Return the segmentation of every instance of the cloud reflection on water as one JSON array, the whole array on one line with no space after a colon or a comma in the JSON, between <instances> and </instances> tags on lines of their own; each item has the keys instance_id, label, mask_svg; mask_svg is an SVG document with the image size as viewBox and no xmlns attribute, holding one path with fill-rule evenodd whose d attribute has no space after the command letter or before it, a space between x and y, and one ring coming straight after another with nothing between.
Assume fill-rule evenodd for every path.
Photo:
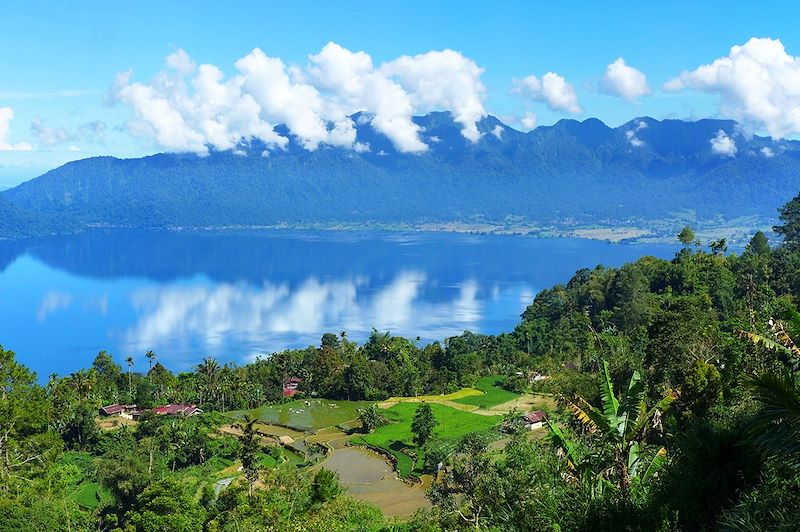
<instances>
[{"instance_id":1,"label":"cloud reflection on water","mask_svg":"<svg viewBox=\"0 0 800 532\"><path fill-rule=\"evenodd\" d=\"M317 343L323 331L346 331L354 338L365 338L373 327L412 337L441 338L475 328L483 314L478 283L470 278L445 291L450 296L433 301L424 297L425 288L435 285L424 273L417 271L401 271L388 283L374 287L366 277L324 281L311 276L294 288L286 284L265 283L260 287L242 283L174 285L144 288L131 293L131 303L138 317L136 323L125 332L125 341L129 350L137 352L154 349L174 363L176 354L194 351L193 360L204 354L232 358ZM243 345L250 353L241 353Z\"/></svg>"}]
</instances>

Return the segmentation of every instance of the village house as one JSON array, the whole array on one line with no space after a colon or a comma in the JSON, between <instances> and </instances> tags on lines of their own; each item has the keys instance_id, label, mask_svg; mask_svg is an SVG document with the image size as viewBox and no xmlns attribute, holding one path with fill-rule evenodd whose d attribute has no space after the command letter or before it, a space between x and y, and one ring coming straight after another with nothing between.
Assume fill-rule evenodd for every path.
<instances>
[{"instance_id":1,"label":"village house","mask_svg":"<svg viewBox=\"0 0 800 532\"><path fill-rule=\"evenodd\" d=\"M297 377L292 377L283 382L283 397L292 397L299 392L299 385L303 380Z\"/></svg>"},{"instance_id":2,"label":"village house","mask_svg":"<svg viewBox=\"0 0 800 532\"><path fill-rule=\"evenodd\" d=\"M126 413L127 414L136 410L138 406L134 404L130 405L112 404L100 408L100 414L104 416L117 416L126 417Z\"/></svg>"},{"instance_id":3,"label":"village house","mask_svg":"<svg viewBox=\"0 0 800 532\"><path fill-rule=\"evenodd\" d=\"M535 430L543 427L545 421L548 415L542 410L537 410L537 411L524 414L522 418L523 423L526 430Z\"/></svg>"},{"instance_id":4,"label":"village house","mask_svg":"<svg viewBox=\"0 0 800 532\"><path fill-rule=\"evenodd\" d=\"M157 415L179 415L190 416L202 413L202 410L193 404L167 404L169 405L160 406L153 409L153 413Z\"/></svg>"}]
</instances>

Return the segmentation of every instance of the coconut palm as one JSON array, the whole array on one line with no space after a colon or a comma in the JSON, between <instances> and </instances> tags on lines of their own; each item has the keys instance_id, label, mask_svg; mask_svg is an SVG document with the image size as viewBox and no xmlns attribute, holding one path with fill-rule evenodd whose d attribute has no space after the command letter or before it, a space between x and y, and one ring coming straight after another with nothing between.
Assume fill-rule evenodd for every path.
<instances>
[{"instance_id":1,"label":"coconut palm","mask_svg":"<svg viewBox=\"0 0 800 532\"><path fill-rule=\"evenodd\" d=\"M151 350L150 350L146 352L145 357L147 358L149 366L149 369L152 369L153 365L154 362L157 357L156 353Z\"/></svg>"},{"instance_id":2,"label":"coconut palm","mask_svg":"<svg viewBox=\"0 0 800 532\"><path fill-rule=\"evenodd\" d=\"M386 418L382 413L376 403L364 408L358 410L359 413L358 420L361 424L364 432L370 433L377 428L384 425L388 422Z\"/></svg>"},{"instance_id":3,"label":"coconut palm","mask_svg":"<svg viewBox=\"0 0 800 532\"><path fill-rule=\"evenodd\" d=\"M126 359L127 366L128 382L129 396L133 397L132 396L132 386L131 373L131 369L134 363L134 359L130 354Z\"/></svg>"},{"instance_id":4,"label":"coconut palm","mask_svg":"<svg viewBox=\"0 0 800 532\"><path fill-rule=\"evenodd\" d=\"M201 392L201 399L208 397L215 398L219 382L218 383L221 369L217 361L211 357L206 357L201 364L197 365L197 373L200 378Z\"/></svg>"},{"instance_id":5,"label":"coconut palm","mask_svg":"<svg viewBox=\"0 0 800 532\"><path fill-rule=\"evenodd\" d=\"M71 379L81 400L86 400L96 384L96 372L93 370L88 370L81 369L71 375Z\"/></svg>"},{"instance_id":6,"label":"coconut palm","mask_svg":"<svg viewBox=\"0 0 800 532\"><path fill-rule=\"evenodd\" d=\"M568 401L569 408L578 421L584 425L590 433L598 436L611 452L611 462L601 474L606 478L615 478L622 498L627 500L630 492L631 479L638 478L646 482L665 461L666 451L662 446L647 464L645 449L648 432L651 428L659 428L662 415L678 397L677 390L671 390L654 406L648 407L646 400L645 386L638 372L634 372L626 389L618 400L614 391L607 361L603 361L602 400L602 408L595 407L579 396L576 402ZM573 449L565 445L564 450L571 461L575 453ZM563 433L553 431L555 440L566 441Z\"/></svg>"}]
</instances>

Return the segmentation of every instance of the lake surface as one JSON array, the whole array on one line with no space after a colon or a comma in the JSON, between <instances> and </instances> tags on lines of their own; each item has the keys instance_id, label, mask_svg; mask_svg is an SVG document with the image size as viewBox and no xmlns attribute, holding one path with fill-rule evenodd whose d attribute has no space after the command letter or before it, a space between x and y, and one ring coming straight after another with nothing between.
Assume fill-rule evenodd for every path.
<instances>
[{"instance_id":1,"label":"lake surface","mask_svg":"<svg viewBox=\"0 0 800 532\"><path fill-rule=\"evenodd\" d=\"M677 247L666 245L627 245L576 239L554 239L445 233L278 232L206 234L147 231L98 230L78 235L21 242L0 242L0 344L17 352L19 360L38 372L42 381L51 373L66 374L89 365L98 351L107 349L120 363L131 353L139 370L147 370L146 350L156 351L159 360L174 372L187 369L207 356L238 363L288 347L317 345L323 332L347 332L350 339L364 342L373 328L427 341L440 340L467 330L488 333L511 331L519 321L519 316L540 289L568 281L577 269L602 265L616 266L644 255L671 258Z\"/></svg>"}]
</instances>

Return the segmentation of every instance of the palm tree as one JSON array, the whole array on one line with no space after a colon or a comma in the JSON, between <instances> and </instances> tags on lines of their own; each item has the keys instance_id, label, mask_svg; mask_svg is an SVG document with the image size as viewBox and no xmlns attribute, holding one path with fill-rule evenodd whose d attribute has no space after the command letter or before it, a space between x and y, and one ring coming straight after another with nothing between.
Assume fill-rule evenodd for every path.
<instances>
[{"instance_id":1,"label":"palm tree","mask_svg":"<svg viewBox=\"0 0 800 532\"><path fill-rule=\"evenodd\" d=\"M203 398L209 396L215 399L220 371L220 367L217 361L211 357L206 357L201 364L197 365L197 373L201 380L201 385L203 388L201 391L201 404Z\"/></svg>"},{"instance_id":2,"label":"palm tree","mask_svg":"<svg viewBox=\"0 0 800 532\"><path fill-rule=\"evenodd\" d=\"M746 433L748 441L765 456L777 456L796 466L800 464L800 376L787 368L784 372L766 372L755 374L749 377L746 382L754 392L756 399L763 404L763 411L751 424ZM772 338L755 333L738 330L737 335L755 345L764 347L785 356L790 366L796 366L800 360L800 349L780 321L770 319L769 324Z\"/></svg>"},{"instance_id":3,"label":"palm tree","mask_svg":"<svg viewBox=\"0 0 800 532\"><path fill-rule=\"evenodd\" d=\"M634 372L626 389L619 399L615 395L607 361L603 360L604 378L602 382L602 409L595 407L579 396L576 402L568 401L568 407L576 418L588 429L589 433L597 435L611 450L610 465L601 473L607 478L617 478L617 485L624 500L629 498L631 478L649 479L665 460L667 450L662 447L658 450L646 469L641 469L645 461L644 447L649 428L660 425L661 416L679 396L678 390L671 390L654 406L648 407L646 400L645 386L638 371ZM550 424L555 441L564 442L563 449L569 459L573 459L575 453L560 430L552 430L555 426Z\"/></svg>"},{"instance_id":4,"label":"palm tree","mask_svg":"<svg viewBox=\"0 0 800 532\"><path fill-rule=\"evenodd\" d=\"M388 423L386 418L375 403L365 408L358 409L359 415L357 419L361 423L363 432L371 433L375 429Z\"/></svg>"},{"instance_id":5,"label":"palm tree","mask_svg":"<svg viewBox=\"0 0 800 532\"><path fill-rule=\"evenodd\" d=\"M157 357L156 353L151 350L149 350L145 355L148 360L149 365L149 369L152 369L154 361Z\"/></svg>"},{"instance_id":6,"label":"palm tree","mask_svg":"<svg viewBox=\"0 0 800 532\"><path fill-rule=\"evenodd\" d=\"M130 396L132 397L132 392L131 369L134 362L132 355L129 355L126 359L127 367L129 395Z\"/></svg>"},{"instance_id":7,"label":"palm tree","mask_svg":"<svg viewBox=\"0 0 800 532\"><path fill-rule=\"evenodd\" d=\"M87 399L94 386L96 383L96 373L92 370L88 370L81 369L70 376L81 400Z\"/></svg>"}]
</instances>

